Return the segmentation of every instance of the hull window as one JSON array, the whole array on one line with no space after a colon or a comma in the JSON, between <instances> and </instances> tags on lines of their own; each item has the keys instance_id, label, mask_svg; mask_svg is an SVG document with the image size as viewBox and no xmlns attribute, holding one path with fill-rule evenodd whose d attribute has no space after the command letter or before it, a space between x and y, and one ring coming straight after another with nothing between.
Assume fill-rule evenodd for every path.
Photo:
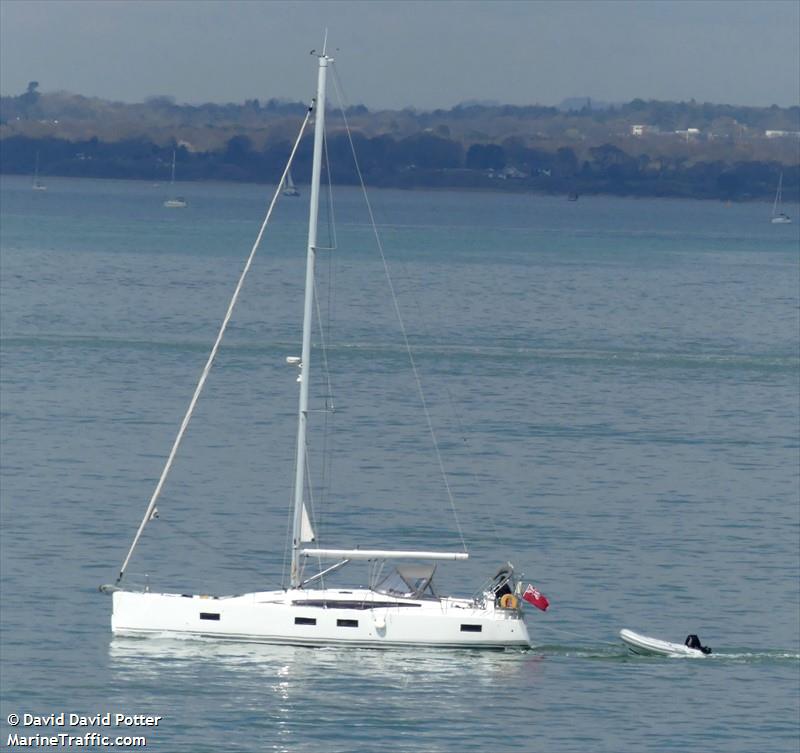
<instances>
[{"instance_id":1,"label":"hull window","mask_svg":"<svg viewBox=\"0 0 800 753\"><path fill-rule=\"evenodd\" d=\"M482 632L482 626L478 624L461 624L460 628L461 632Z\"/></svg>"},{"instance_id":2,"label":"hull window","mask_svg":"<svg viewBox=\"0 0 800 753\"><path fill-rule=\"evenodd\" d=\"M220 621L220 613L216 613L200 612L200 620L205 620Z\"/></svg>"},{"instance_id":3,"label":"hull window","mask_svg":"<svg viewBox=\"0 0 800 753\"><path fill-rule=\"evenodd\" d=\"M307 617L295 617L294 622L297 625L316 625L316 619Z\"/></svg>"},{"instance_id":4,"label":"hull window","mask_svg":"<svg viewBox=\"0 0 800 753\"><path fill-rule=\"evenodd\" d=\"M337 627L358 627L358 620L346 619L337 619Z\"/></svg>"}]
</instances>

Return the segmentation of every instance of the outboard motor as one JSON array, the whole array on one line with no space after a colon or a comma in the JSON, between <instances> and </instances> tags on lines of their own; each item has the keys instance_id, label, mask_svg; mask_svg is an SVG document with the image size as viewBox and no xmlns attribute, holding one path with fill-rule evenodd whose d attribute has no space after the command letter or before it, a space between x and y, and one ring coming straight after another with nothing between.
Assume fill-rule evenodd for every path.
<instances>
[{"instance_id":1,"label":"outboard motor","mask_svg":"<svg viewBox=\"0 0 800 753\"><path fill-rule=\"evenodd\" d=\"M699 638L696 634L689 634L685 641L685 646L694 649L700 650L702 653L707 655L712 653L712 649L710 647L702 645Z\"/></svg>"}]
</instances>

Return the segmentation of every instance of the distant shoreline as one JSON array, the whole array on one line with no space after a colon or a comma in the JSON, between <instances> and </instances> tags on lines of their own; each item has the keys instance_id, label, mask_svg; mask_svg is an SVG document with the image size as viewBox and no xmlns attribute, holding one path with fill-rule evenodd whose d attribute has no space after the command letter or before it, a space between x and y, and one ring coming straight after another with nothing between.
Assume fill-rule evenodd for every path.
<instances>
[{"instance_id":1,"label":"distant shoreline","mask_svg":"<svg viewBox=\"0 0 800 753\"><path fill-rule=\"evenodd\" d=\"M415 192L480 194L496 195L501 194L521 196L563 197L564 203L580 203L580 199L611 198L645 200L696 201L726 203L752 203L771 204L773 197L720 198L714 197L670 194L665 195L601 192L586 192L573 202L568 199L568 195L562 192L551 192L522 187L494 189L490 187L471 186L415 185L409 186L387 185L372 185L367 183L367 190L387 190ZM143 184L151 183L153 188L163 188L169 185L168 181L155 181L147 178L106 176L53 175L40 175L40 179L45 183L52 179L60 180L101 181ZM188 181L176 181L176 187L198 185L218 185L222 186L235 185L260 186L274 190L278 187L276 182L255 181L236 181L213 178ZM28 173L0 172L0 179L13 178L31 181L34 177ZM298 182L297 187L303 196L307 194L307 185ZM800 200L790 198L783 201L791 206L800 205ZM338 187L358 188L350 183L334 183Z\"/></svg>"}]
</instances>

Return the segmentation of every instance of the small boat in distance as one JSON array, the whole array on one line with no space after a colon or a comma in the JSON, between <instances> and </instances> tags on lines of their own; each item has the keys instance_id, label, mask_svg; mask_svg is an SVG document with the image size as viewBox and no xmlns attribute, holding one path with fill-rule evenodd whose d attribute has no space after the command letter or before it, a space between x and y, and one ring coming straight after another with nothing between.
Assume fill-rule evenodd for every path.
<instances>
[{"instance_id":1,"label":"small boat in distance","mask_svg":"<svg viewBox=\"0 0 800 753\"><path fill-rule=\"evenodd\" d=\"M188 206L188 202L181 196L176 196L174 190L175 186L176 150L173 150L171 169L170 194L170 198L164 201L163 206L169 208L184 208Z\"/></svg>"},{"instance_id":2,"label":"small boat in distance","mask_svg":"<svg viewBox=\"0 0 800 753\"><path fill-rule=\"evenodd\" d=\"M47 191L47 186L42 183L39 178L39 151L37 151L36 154L35 170L34 175L32 186L32 190L37 191Z\"/></svg>"},{"instance_id":3,"label":"small boat in distance","mask_svg":"<svg viewBox=\"0 0 800 753\"><path fill-rule=\"evenodd\" d=\"M771 221L772 224L787 224L792 222L791 218L782 211L782 189L783 171L780 174L775 200L773 206Z\"/></svg>"},{"instance_id":4,"label":"small boat in distance","mask_svg":"<svg viewBox=\"0 0 800 753\"><path fill-rule=\"evenodd\" d=\"M283 185L283 195L287 197L299 197L300 195L299 191L296 186L293 180L291 170L289 170L285 181Z\"/></svg>"}]
</instances>

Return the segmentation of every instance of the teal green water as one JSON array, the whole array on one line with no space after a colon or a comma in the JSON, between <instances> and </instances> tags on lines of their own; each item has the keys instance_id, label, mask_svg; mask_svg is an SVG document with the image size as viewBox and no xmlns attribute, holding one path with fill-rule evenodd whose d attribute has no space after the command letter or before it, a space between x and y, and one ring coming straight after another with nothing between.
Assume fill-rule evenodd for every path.
<instances>
[{"instance_id":1,"label":"teal green water","mask_svg":"<svg viewBox=\"0 0 800 753\"><path fill-rule=\"evenodd\" d=\"M294 649L191 641L111 639L110 602L96 587L114 578L148 500L269 199L264 187L208 184L182 186L188 209L163 209L164 188L141 183L52 180L46 193L33 192L27 179L0 180L2 400L0 735L7 744L9 713L162 714L158 729L147 730L148 749L167 751L667 751L796 753L800 731L800 572L799 225L771 226L768 205L591 198L572 203L553 197L378 191L372 199L471 558L438 571L440 590L469 594L507 558L550 598L551 610L526 615L535 647L527 653L405 652ZM227 593L277 587L283 579L298 386L285 356L298 354L307 205L303 199L281 201L159 507L131 566L131 581L171 590ZM313 415L311 449L320 538L332 546L460 547L460 543L358 192L344 189L335 198L338 248L320 255L320 311L329 322L327 354L337 413ZM715 649L710 659L695 661L627 657L615 635L622 627L680 642L691 631ZM320 396L328 389L318 368L311 391Z\"/></svg>"}]
</instances>

